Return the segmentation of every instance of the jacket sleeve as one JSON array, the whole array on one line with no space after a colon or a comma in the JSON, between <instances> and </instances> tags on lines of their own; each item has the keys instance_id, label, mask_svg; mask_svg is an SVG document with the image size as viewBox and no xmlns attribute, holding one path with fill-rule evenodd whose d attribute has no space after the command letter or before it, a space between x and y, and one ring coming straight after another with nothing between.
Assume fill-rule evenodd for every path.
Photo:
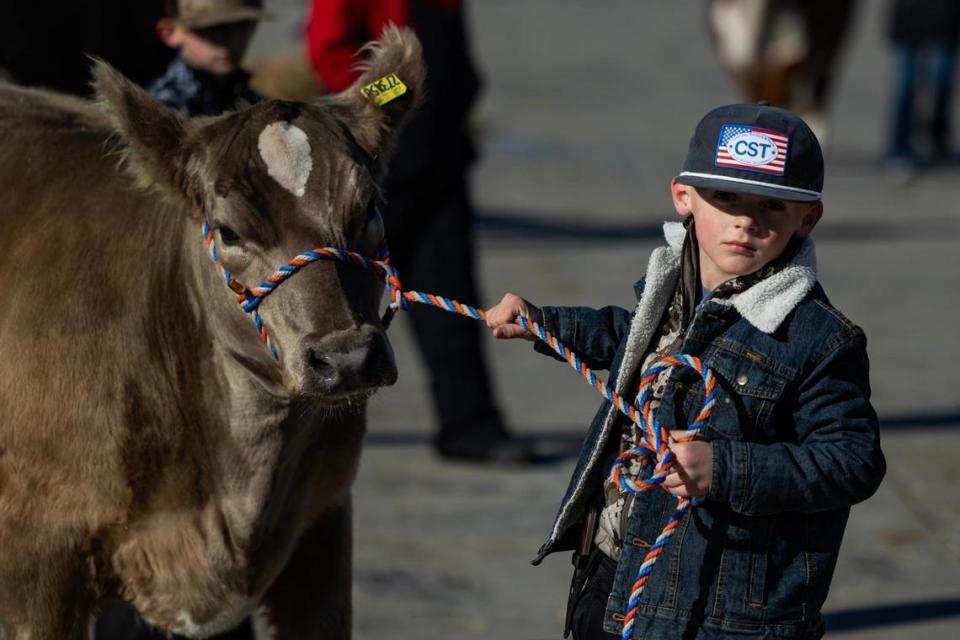
<instances>
[{"instance_id":1,"label":"jacket sleeve","mask_svg":"<svg viewBox=\"0 0 960 640\"><path fill-rule=\"evenodd\" d=\"M583 307L542 307L543 319L541 325L567 347L576 353L586 365L592 369L605 370L609 369L620 343L628 334L633 313L614 305L598 309ZM534 346L536 351L564 361L551 347L538 339Z\"/></svg>"},{"instance_id":2,"label":"jacket sleeve","mask_svg":"<svg viewBox=\"0 0 960 640\"><path fill-rule=\"evenodd\" d=\"M728 503L735 511L748 515L764 515L787 511L812 512L848 507L869 497L875 492L885 473L885 460L880 447L878 418L870 403L869 370L865 337L860 332L830 351L813 369L799 387L793 414L798 442L764 444L724 440L713 440L713 477L708 498Z\"/></svg>"}]
</instances>

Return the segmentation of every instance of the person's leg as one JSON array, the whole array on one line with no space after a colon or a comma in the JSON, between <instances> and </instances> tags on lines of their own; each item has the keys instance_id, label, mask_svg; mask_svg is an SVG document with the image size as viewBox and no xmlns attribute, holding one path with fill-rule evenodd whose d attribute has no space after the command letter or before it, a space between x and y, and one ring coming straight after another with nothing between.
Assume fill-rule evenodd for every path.
<instances>
[{"instance_id":1,"label":"person's leg","mask_svg":"<svg viewBox=\"0 0 960 640\"><path fill-rule=\"evenodd\" d=\"M574 605L571 615L571 632L574 640L611 640L619 636L604 630L603 625L608 598L613 586L616 569L616 561L603 556L587 579L579 596Z\"/></svg>"},{"instance_id":2,"label":"person's leg","mask_svg":"<svg viewBox=\"0 0 960 640\"><path fill-rule=\"evenodd\" d=\"M504 426L496 404L482 345L482 325L476 320L414 303L408 313L416 341L429 373L430 385L439 427L433 442L440 454L452 458L483 460L521 461L529 456L526 448L513 441ZM447 297L472 306L480 306L480 300L474 267L474 217L465 180L458 180L443 190L421 193L388 194L389 201L385 211L387 237L401 280L406 288Z\"/></svg>"},{"instance_id":3,"label":"person's leg","mask_svg":"<svg viewBox=\"0 0 960 640\"><path fill-rule=\"evenodd\" d=\"M951 117L954 81L955 67L955 47L943 45L936 48L932 53L934 57L933 64L933 110L930 129L931 141L931 151L935 160L943 160L948 158L952 152L952 136Z\"/></svg>"},{"instance_id":4,"label":"person's leg","mask_svg":"<svg viewBox=\"0 0 960 640\"><path fill-rule=\"evenodd\" d=\"M916 51L913 47L901 46L897 48L896 57L897 72L895 82L893 109L891 121L888 155L889 159L912 159L915 155L912 145L912 135L914 112L914 103L916 87Z\"/></svg>"}]
</instances>

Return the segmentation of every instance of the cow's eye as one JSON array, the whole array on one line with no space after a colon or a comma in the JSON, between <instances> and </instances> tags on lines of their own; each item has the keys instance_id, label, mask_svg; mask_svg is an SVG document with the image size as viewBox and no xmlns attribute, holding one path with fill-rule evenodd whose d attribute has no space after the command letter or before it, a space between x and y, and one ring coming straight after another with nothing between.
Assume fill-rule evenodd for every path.
<instances>
[{"instance_id":1,"label":"cow's eye","mask_svg":"<svg viewBox=\"0 0 960 640\"><path fill-rule=\"evenodd\" d=\"M371 207L363 232L366 240L374 245L378 244L384 237L384 223L378 207Z\"/></svg>"},{"instance_id":2,"label":"cow's eye","mask_svg":"<svg viewBox=\"0 0 960 640\"><path fill-rule=\"evenodd\" d=\"M226 226L220 226L219 231L222 243L227 246L233 246L239 243L239 235L233 230Z\"/></svg>"}]
</instances>

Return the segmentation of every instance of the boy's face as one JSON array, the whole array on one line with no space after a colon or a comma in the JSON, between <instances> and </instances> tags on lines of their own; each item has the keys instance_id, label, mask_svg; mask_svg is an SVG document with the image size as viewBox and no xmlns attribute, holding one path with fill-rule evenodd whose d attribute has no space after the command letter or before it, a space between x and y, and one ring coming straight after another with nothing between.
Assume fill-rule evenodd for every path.
<instances>
[{"instance_id":1,"label":"boy's face","mask_svg":"<svg viewBox=\"0 0 960 640\"><path fill-rule=\"evenodd\" d=\"M680 216L693 215L699 247L702 286L711 290L734 277L753 273L781 255L793 235L802 237L809 234L822 216L822 202L797 202L747 194L681 185L674 180L671 187L675 207Z\"/></svg>"},{"instance_id":2,"label":"boy's face","mask_svg":"<svg viewBox=\"0 0 960 640\"><path fill-rule=\"evenodd\" d=\"M167 46L178 48L183 59L190 67L217 75L227 75L236 70L247 50L257 24L253 22L237 22L191 30L173 21L165 19L158 23L157 30L161 38Z\"/></svg>"}]
</instances>

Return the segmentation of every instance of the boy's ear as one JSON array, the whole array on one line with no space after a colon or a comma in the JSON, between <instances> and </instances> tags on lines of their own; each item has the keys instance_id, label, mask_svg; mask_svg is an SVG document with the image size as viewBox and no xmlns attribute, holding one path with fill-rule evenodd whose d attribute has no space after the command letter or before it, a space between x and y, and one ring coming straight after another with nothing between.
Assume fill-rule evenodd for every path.
<instances>
[{"instance_id":1,"label":"boy's ear","mask_svg":"<svg viewBox=\"0 0 960 640\"><path fill-rule=\"evenodd\" d=\"M810 234L821 218L823 214L823 205L821 200L811 204L801 220L800 226L796 232L796 236L804 237Z\"/></svg>"},{"instance_id":2,"label":"boy's ear","mask_svg":"<svg viewBox=\"0 0 960 640\"><path fill-rule=\"evenodd\" d=\"M175 111L159 103L145 91L101 60L97 60L93 70L94 77L93 84L100 108L106 115L119 141L121 153L127 168L142 188L155 188L170 199L189 205L199 204L198 182L189 170L190 158L189 146L185 143L192 126Z\"/></svg>"},{"instance_id":3,"label":"boy's ear","mask_svg":"<svg viewBox=\"0 0 960 640\"><path fill-rule=\"evenodd\" d=\"M174 48L178 48L181 44L179 37L179 33L177 29L177 24L169 18L160 18L156 24L155 30L159 38L167 47Z\"/></svg>"},{"instance_id":4,"label":"boy's ear","mask_svg":"<svg viewBox=\"0 0 960 640\"><path fill-rule=\"evenodd\" d=\"M691 187L681 184L673 177L670 187L672 199L676 212L682 217L686 217L692 213L690 198L690 191Z\"/></svg>"},{"instance_id":5,"label":"boy's ear","mask_svg":"<svg viewBox=\"0 0 960 640\"><path fill-rule=\"evenodd\" d=\"M380 156L395 138L398 130L422 99L426 72L420 43L411 29L391 25L385 28L380 39L367 45L363 51L370 51L370 57L363 65L364 73L351 87L334 97L334 102L346 108L348 121L353 134L361 146L373 156Z\"/></svg>"}]
</instances>

